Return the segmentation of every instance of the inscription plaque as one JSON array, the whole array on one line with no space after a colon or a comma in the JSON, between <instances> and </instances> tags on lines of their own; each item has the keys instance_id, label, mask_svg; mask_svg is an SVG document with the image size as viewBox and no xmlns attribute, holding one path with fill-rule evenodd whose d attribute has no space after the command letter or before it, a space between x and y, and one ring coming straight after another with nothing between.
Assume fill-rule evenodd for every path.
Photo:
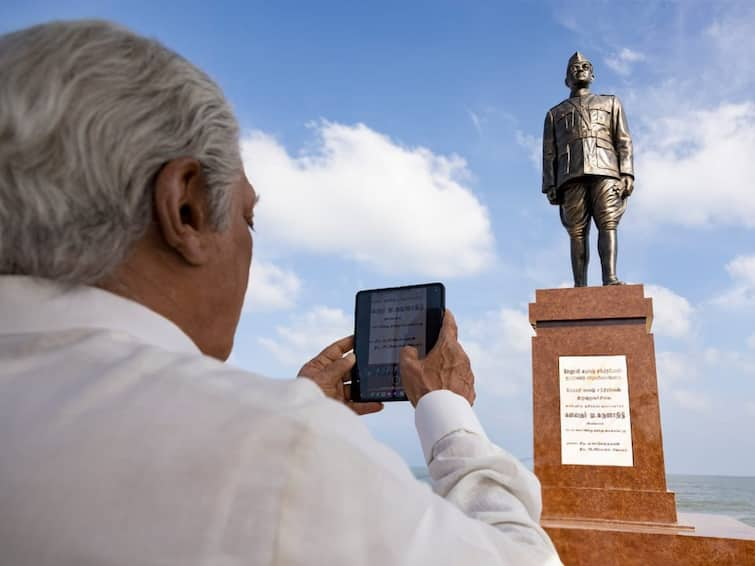
<instances>
[{"instance_id":1,"label":"inscription plaque","mask_svg":"<svg viewBox=\"0 0 755 566\"><path fill-rule=\"evenodd\" d=\"M561 433L561 459L563 465L633 466L633 460L626 357L621 356L564 356L559 358Z\"/></svg>"}]
</instances>

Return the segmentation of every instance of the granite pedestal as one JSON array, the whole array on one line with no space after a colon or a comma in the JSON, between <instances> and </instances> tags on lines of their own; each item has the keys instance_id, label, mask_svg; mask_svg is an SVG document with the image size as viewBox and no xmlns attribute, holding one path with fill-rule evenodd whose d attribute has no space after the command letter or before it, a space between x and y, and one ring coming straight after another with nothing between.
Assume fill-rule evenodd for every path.
<instances>
[{"instance_id":1,"label":"granite pedestal","mask_svg":"<svg viewBox=\"0 0 755 566\"><path fill-rule=\"evenodd\" d=\"M543 500L542 524L551 536L565 564L755 564L755 529L732 520L737 527L712 517L677 515L674 494L667 489L666 483L653 336L650 332L653 317L651 299L645 298L642 285L537 290L535 302L530 304L529 317L536 334L532 341L534 439L534 470L541 483ZM625 356L631 433L631 465L586 465L564 464L562 458L562 411L559 360L576 356Z\"/></svg>"}]
</instances>

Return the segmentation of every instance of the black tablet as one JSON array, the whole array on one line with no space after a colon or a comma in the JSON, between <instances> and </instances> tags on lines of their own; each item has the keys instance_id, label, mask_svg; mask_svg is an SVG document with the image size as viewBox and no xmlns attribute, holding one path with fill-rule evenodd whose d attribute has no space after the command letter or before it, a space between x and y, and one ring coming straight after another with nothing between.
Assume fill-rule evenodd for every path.
<instances>
[{"instance_id":1,"label":"black tablet","mask_svg":"<svg viewBox=\"0 0 755 566\"><path fill-rule=\"evenodd\" d=\"M351 398L355 401L402 401L407 399L401 383L399 367L399 353L402 346L410 345L417 348L420 359L425 357L435 344L439 334L445 309L445 287L440 283L427 284L359 291L356 296L355 317L355 348L356 362L352 371Z\"/></svg>"}]
</instances>

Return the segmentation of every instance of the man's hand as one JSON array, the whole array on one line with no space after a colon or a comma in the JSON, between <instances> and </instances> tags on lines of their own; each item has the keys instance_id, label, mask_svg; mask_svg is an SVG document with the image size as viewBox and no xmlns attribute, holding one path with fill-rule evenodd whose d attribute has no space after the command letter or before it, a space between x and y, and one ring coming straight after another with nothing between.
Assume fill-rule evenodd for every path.
<instances>
[{"instance_id":1,"label":"man's hand","mask_svg":"<svg viewBox=\"0 0 755 566\"><path fill-rule=\"evenodd\" d=\"M556 188L552 186L546 193L546 195L550 204L555 205L559 204L558 199L558 192Z\"/></svg>"},{"instance_id":2,"label":"man's hand","mask_svg":"<svg viewBox=\"0 0 755 566\"><path fill-rule=\"evenodd\" d=\"M416 349L408 345L400 350L400 372L402 384L409 399L414 407L422 396L434 390L446 389L465 397L472 406L475 399L474 378L469 359L457 339L457 325L451 312L446 310L440 333L436 344L424 359L420 360Z\"/></svg>"},{"instance_id":3,"label":"man's hand","mask_svg":"<svg viewBox=\"0 0 755 566\"><path fill-rule=\"evenodd\" d=\"M305 364L298 373L299 377L306 377L316 382L327 396L343 403L359 415L374 413L382 410L384 404L375 402L355 403L350 400L350 389L351 369L355 362L355 356L352 351L354 345L353 336L348 336L337 341L326 348L317 356Z\"/></svg>"},{"instance_id":4,"label":"man's hand","mask_svg":"<svg viewBox=\"0 0 755 566\"><path fill-rule=\"evenodd\" d=\"M621 197L622 199L626 199L631 195L633 191L634 179L631 175L623 175L622 180L624 185L623 190Z\"/></svg>"}]
</instances>

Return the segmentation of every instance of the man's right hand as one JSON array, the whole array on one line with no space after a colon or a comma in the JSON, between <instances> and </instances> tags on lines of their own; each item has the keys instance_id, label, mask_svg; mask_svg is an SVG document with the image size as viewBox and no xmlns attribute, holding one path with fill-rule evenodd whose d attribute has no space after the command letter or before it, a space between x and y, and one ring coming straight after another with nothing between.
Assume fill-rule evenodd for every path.
<instances>
[{"instance_id":1,"label":"man's right hand","mask_svg":"<svg viewBox=\"0 0 755 566\"><path fill-rule=\"evenodd\" d=\"M546 195L550 204L555 205L559 204L558 199L558 193L557 189L554 187L549 189L546 193Z\"/></svg>"},{"instance_id":2,"label":"man's right hand","mask_svg":"<svg viewBox=\"0 0 755 566\"><path fill-rule=\"evenodd\" d=\"M432 391L443 389L449 390L462 396L472 405L475 399L474 378L468 356L458 342L456 322L451 312L446 310L437 342L424 359L420 360L416 349L410 346L403 347L400 352L400 372L402 384L409 400L415 406L423 395Z\"/></svg>"},{"instance_id":3,"label":"man's right hand","mask_svg":"<svg viewBox=\"0 0 755 566\"><path fill-rule=\"evenodd\" d=\"M624 199L628 198L632 194L634 186L634 180L633 176L629 175L622 175L621 179L623 184L621 198Z\"/></svg>"}]
</instances>

